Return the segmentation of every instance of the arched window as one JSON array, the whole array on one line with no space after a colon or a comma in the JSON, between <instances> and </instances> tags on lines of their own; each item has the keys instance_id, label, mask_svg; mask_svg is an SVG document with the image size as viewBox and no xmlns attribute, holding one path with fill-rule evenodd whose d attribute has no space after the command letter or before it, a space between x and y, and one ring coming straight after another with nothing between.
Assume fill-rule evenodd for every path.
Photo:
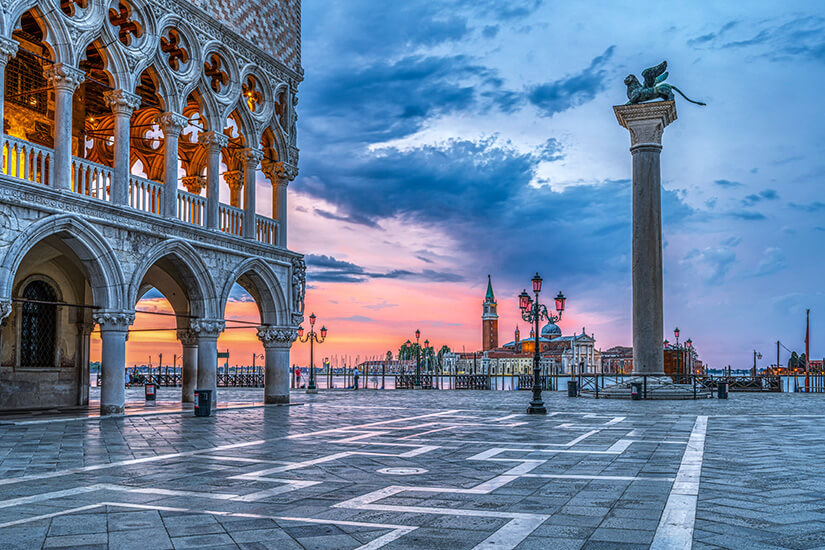
<instances>
[{"instance_id":1,"label":"arched window","mask_svg":"<svg viewBox=\"0 0 825 550\"><path fill-rule=\"evenodd\" d=\"M53 288L48 284L42 281L33 281L26 286L23 292L23 298L21 322L21 351L20 360L21 366L30 367L54 367L57 308L55 304L57 297Z\"/></svg>"}]
</instances>

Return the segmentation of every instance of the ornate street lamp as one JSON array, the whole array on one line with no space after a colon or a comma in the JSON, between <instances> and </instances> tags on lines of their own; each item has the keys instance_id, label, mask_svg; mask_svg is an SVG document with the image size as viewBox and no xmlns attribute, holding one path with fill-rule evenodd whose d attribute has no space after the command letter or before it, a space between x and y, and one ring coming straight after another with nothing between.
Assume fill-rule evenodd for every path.
<instances>
[{"instance_id":1,"label":"ornate street lamp","mask_svg":"<svg viewBox=\"0 0 825 550\"><path fill-rule=\"evenodd\" d=\"M527 414L547 414L541 396L540 372L539 323L542 318L551 323L556 323L561 319L565 306L566 297L560 292L555 299L555 304L558 315L550 314L545 306L539 303L539 297L542 287L542 279L537 272L532 281L532 288L535 295L535 303L525 289L519 296L519 306L524 320L534 325L534 341L535 345L533 363L533 397L527 409Z\"/></svg>"},{"instance_id":2,"label":"ornate street lamp","mask_svg":"<svg viewBox=\"0 0 825 550\"><path fill-rule=\"evenodd\" d=\"M327 329L323 325L320 330L320 335L314 331L314 326L316 321L316 317L314 313L309 316L310 324L310 330L304 338L304 329L300 325L297 332L299 341L303 343L310 342L310 376L307 388L306 393L311 394L317 393L317 389L315 381L314 360L314 343L323 344L327 335Z\"/></svg>"},{"instance_id":3,"label":"ornate street lamp","mask_svg":"<svg viewBox=\"0 0 825 550\"><path fill-rule=\"evenodd\" d=\"M414 385L414 389L422 389L420 374L420 360L421 358L419 341L420 337L420 330L417 329L415 332L416 344L416 368Z\"/></svg>"}]
</instances>

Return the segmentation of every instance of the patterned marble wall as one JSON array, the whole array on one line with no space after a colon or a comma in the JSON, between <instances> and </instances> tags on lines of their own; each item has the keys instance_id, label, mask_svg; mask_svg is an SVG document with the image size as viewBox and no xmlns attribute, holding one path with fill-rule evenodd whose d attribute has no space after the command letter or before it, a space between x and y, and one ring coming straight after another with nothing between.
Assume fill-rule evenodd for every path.
<instances>
[{"instance_id":1,"label":"patterned marble wall","mask_svg":"<svg viewBox=\"0 0 825 550\"><path fill-rule=\"evenodd\" d=\"M301 57L300 45L301 0L195 0L195 3L208 13L292 69L300 71Z\"/></svg>"}]
</instances>

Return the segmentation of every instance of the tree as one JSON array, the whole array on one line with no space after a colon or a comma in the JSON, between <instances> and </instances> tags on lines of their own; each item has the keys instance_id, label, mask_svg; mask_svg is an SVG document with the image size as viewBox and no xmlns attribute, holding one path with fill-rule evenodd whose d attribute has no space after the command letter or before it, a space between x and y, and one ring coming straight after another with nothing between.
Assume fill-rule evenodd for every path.
<instances>
[{"instance_id":1,"label":"tree","mask_svg":"<svg viewBox=\"0 0 825 550\"><path fill-rule=\"evenodd\" d=\"M438 352L437 357L437 361L440 369L442 367L443 363L443 357L446 353L450 353L451 352L450 348L446 345L443 345Z\"/></svg>"},{"instance_id":2,"label":"tree","mask_svg":"<svg viewBox=\"0 0 825 550\"><path fill-rule=\"evenodd\" d=\"M386 362L390 362L393 360L393 356L392 351L388 350L386 353Z\"/></svg>"}]
</instances>

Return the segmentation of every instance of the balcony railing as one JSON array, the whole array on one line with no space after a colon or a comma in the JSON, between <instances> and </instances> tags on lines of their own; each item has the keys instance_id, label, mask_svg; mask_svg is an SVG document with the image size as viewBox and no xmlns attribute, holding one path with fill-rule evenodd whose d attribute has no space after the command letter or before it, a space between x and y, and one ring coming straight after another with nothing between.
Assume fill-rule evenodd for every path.
<instances>
[{"instance_id":1,"label":"balcony railing","mask_svg":"<svg viewBox=\"0 0 825 550\"><path fill-rule=\"evenodd\" d=\"M256 239L260 242L267 244L274 245L277 243L277 237L278 225L276 221L270 218L256 214Z\"/></svg>"},{"instance_id":2,"label":"balcony railing","mask_svg":"<svg viewBox=\"0 0 825 550\"><path fill-rule=\"evenodd\" d=\"M75 157L72 158L72 190L80 194L90 196L100 200L109 201L113 176L113 171L111 168L86 160Z\"/></svg>"},{"instance_id":3,"label":"balcony railing","mask_svg":"<svg viewBox=\"0 0 825 550\"><path fill-rule=\"evenodd\" d=\"M3 175L26 182L54 187L53 175L54 169L54 150L36 144L3 134L0 138L0 169ZM107 166L72 156L70 185L73 192L110 203L115 170ZM137 176L129 175L129 207L158 216L162 214L162 198L165 191L164 184ZM206 226L207 198L177 189L177 217L180 221L194 225ZM220 204L218 226L221 231L238 236L243 236L244 210L230 205ZM259 242L273 246L277 244L278 222L265 216L255 215L255 239Z\"/></svg>"},{"instance_id":4,"label":"balcony railing","mask_svg":"<svg viewBox=\"0 0 825 550\"><path fill-rule=\"evenodd\" d=\"M242 209L232 206L224 204L220 204L219 209L219 220L218 225L221 231L235 235L242 236L243 228L243 222L244 212Z\"/></svg>"},{"instance_id":5,"label":"balcony railing","mask_svg":"<svg viewBox=\"0 0 825 550\"><path fill-rule=\"evenodd\" d=\"M2 170L5 175L22 180L47 185L51 185L49 177L53 156L53 150L22 140L4 135L2 147Z\"/></svg>"},{"instance_id":6,"label":"balcony railing","mask_svg":"<svg viewBox=\"0 0 825 550\"><path fill-rule=\"evenodd\" d=\"M161 197L164 184L133 175L130 179L129 198L131 206L136 209L155 214L161 214Z\"/></svg>"},{"instance_id":7,"label":"balcony railing","mask_svg":"<svg viewBox=\"0 0 825 550\"><path fill-rule=\"evenodd\" d=\"M178 202L177 212L179 220L195 225L205 226L206 222L205 212L206 210L206 197L199 196L179 189L177 192Z\"/></svg>"}]
</instances>

